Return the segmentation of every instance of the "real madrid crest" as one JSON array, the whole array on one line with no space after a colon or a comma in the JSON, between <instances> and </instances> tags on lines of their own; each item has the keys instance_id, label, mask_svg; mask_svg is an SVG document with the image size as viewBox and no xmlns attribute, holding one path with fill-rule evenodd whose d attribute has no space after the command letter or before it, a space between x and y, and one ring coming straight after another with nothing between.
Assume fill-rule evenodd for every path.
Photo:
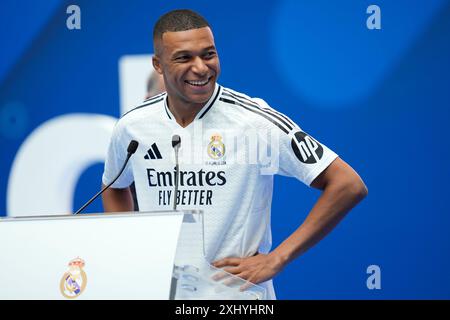
<instances>
[{"instance_id":1,"label":"real madrid crest","mask_svg":"<svg viewBox=\"0 0 450 320\"><path fill-rule=\"evenodd\" d=\"M67 272L65 272L61 279L60 284L60 291L63 296L69 299L76 298L82 294L86 287L87 281L86 273L83 269L85 263L83 259L77 257L69 262L68 266L69 268Z\"/></svg>"},{"instance_id":2,"label":"real madrid crest","mask_svg":"<svg viewBox=\"0 0 450 320\"><path fill-rule=\"evenodd\" d=\"M214 160L218 160L222 158L225 154L225 146L223 142L222 141L222 137L218 134L216 134L211 136L211 140L207 148L207 152L210 158Z\"/></svg>"}]
</instances>

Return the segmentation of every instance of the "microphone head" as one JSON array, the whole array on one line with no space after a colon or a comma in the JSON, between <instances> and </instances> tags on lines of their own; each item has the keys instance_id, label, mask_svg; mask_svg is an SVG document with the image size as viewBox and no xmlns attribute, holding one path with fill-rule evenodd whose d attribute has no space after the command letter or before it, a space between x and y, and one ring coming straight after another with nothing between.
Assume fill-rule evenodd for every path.
<instances>
[{"instance_id":1,"label":"microphone head","mask_svg":"<svg viewBox=\"0 0 450 320\"><path fill-rule=\"evenodd\" d=\"M179 135L173 135L172 138L172 147L174 148L178 146L178 148L181 142L181 139Z\"/></svg>"},{"instance_id":2,"label":"microphone head","mask_svg":"<svg viewBox=\"0 0 450 320\"><path fill-rule=\"evenodd\" d=\"M127 147L127 151L129 154L133 154L135 153L137 149L139 144L136 140L132 140L129 144L128 149Z\"/></svg>"}]
</instances>

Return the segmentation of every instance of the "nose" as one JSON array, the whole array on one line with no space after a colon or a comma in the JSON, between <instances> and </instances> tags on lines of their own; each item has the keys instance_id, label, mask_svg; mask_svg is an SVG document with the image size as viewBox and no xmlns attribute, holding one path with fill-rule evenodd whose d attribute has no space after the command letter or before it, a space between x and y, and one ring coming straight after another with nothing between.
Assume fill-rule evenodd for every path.
<instances>
[{"instance_id":1,"label":"nose","mask_svg":"<svg viewBox=\"0 0 450 320\"><path fill-rule=\"evenodd\" d=\"M197 74L202 75L206 74L208 71L208 67L205 63L203 59L200 57L195 57L194 61L193 59L192 71Z\"/></svg>"}]
</instances>

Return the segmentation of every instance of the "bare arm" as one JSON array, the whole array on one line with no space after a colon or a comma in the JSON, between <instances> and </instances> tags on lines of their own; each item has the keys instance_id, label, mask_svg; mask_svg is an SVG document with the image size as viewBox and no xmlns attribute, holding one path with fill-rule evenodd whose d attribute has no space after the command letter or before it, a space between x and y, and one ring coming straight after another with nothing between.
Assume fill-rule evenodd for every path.
<instances>
[{"instance_id":1,"label":"bare arm","mask_svg":"<svg viewBox=\"0 0 450 320\"><path fill-rule=\"evenodd\" d=\"M311 185L312 187L323 190L321 195L318 200L301 226L272 252L276 255L286 264L305 252L313 246L329 233L344 217L348 212L368 194L367 188L357 173L347 164L342 160L338 158L320 175L315 179Z\"/></svg>"},{"instance_id":2,"label":"bare arm","mask_svg":"<svg viewBox=\"0 0 450 320\"><path fill-rule=\"evenodd\" d=\"M134 210L134 206L132 197L131 192L129 187L122 189L108 188L102 195L103 206L105 212L125 212ZM102 189L104 186L102 184Z\"/></svg>"},{"instance_id":3,"label":"bare arm","mask_svg":"<svg viewBox=\"0 0 450 320\"><path fill-rule=\"evenodd\" d=\"M272 278L278 273L290 262L313 246L329 233L344 217L352 208L366 196L368 192L365 185L357 173L347 164L342 160L338 158L314 180L310 186L323 190L321 195L300 227L295 231L274 250L268 254L259 254L255 256L244 258L226 258L214 263L215 267L227 267L224 270L255 283L259 283Z\"/></svg>"}]
</instances>

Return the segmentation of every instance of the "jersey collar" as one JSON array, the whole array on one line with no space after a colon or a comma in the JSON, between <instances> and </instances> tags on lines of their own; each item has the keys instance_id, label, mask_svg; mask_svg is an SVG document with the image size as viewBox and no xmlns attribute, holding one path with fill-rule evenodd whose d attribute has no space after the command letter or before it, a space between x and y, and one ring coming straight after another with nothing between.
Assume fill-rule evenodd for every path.
<instances>
[{"instance_id":1,"label":"jersey collar","mask_svg":"<svg viewBox=\"0 0 450 320\"><path fill-rule=\"evenodd\" d=\"M195 118L194 117L194 121L197 120L202 119L211 108L212 108L220 94L222 88L217 82L213 93L208 101L197 114ZM168 101L168 96L167 94L164 100L164 106L167 117L171 120L176 121L175 118L169 109L167 101Z\"/></svg>"}]
</instances>

